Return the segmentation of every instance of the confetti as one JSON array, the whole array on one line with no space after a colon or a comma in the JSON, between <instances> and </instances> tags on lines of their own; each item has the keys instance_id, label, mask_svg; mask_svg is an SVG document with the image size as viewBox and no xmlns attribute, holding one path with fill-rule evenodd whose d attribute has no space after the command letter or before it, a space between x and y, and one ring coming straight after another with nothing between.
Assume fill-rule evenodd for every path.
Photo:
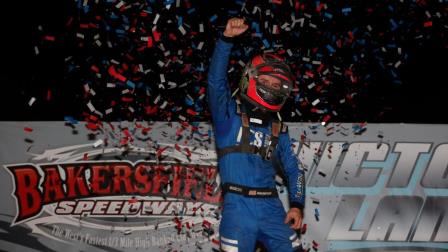
<instances>
[{"instance_id":1,"label":"confetti","mask_svg":"<svg viewBox=\"0 0 448 252\"><path fill-rule=\"evenodd\" d=\"M26 133L29 133L33 131L33 129L29 127L25 127L24 130Z\"/></svg>"},{"instance_id":2,"label":"confetti","mask_svg":"<svg viewBox=\"0 0 448 252\"><path fill-rule=\"evenodd\" d=\"M96 148L103 144L104 143L102 139L101 139L97 141L93 144L93 147Z\"/></svg>"},{"instance_id":3,"label":"confetti","mask_svg":"<svg viewBox=\"0 0 448 252\"><path fill-rule=\"evenodd\" d=\"M28 105L29 106L31 107L34 103L36 100L36 99L37 98L33 97L29 100Z\"/></svg>"},{"instance_id":4,"label":"confetti","mask_svg":"<svg viewBox=\"0 0 448 252\"><path fill-rule=\"evenodd\" d=\"M315 208L314 210L314 214L316 221L319 221L320 213L318 208Z\"/></svg>"},{"instance_id":5,"label":"confetti","mask_svg":"<svg viewBox=\"0 0 448 252\"><path fill-rule=\"evenodd\" d=\"M447 30L442 22L446 16L444 1L437 1L431 5L418 1L375 2L365 1L354 5L346 1L309 3L300 1L265 0L261 1L231 1L214 6L188 1L135 1L131 3L123 0L102 2L94 1L80 1L67 19L64 34L57 33L40 24L36 26L32 43L33 57L44 58L49 48L60 46L69 46L70 50L64 50L64 82L72 94L81 101L78 111L70 111L71 115L78 120L84 119L84 113L105 117L109 120L186 121L209 121L211 115L205 98L207 93L199 91L207 88L207 72L215 40L225 27L225 21L231 16L244 16L250 28L234 46L229 65L228 79L230 87L235 91L245 65L253 54L264 52L275 52L282 55L290 66L296 79L296 85L281 117L286 121L300 121L304 119L317 122L342 121L368 117L359 113L366 96L366 90L380 82L400 84L402 69L406 68L411 48L420 49L425 42L437 38L445 38ZM29 108L37 100L44 101L59 99L57 89L43 85L40 94L26 91Z\"/></svg>"}]
</instances>

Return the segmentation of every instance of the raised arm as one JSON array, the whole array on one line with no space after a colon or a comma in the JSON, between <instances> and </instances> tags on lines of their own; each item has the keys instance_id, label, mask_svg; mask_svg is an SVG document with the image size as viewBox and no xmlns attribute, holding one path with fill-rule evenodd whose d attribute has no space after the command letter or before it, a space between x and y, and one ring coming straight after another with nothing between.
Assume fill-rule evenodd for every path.
<instances>
[{"instance_id":1,"label":"raised arm","mask_svg":"<svg viewBox=\"0 0 448 252\"><path fill-rule=\"evenodd\" d=\"M208 101L214 123L223 121L229 118L229 111L232 107L231 100L231 92L227 80L227 71L230 53L233 45L232 38L241 34L249 27L245 24L243 19L233 18L227 22L226 28L222 35L217 41L211 61L208 74L208 88L207 92L208 96Z\"/></svg>"}]
</instances>

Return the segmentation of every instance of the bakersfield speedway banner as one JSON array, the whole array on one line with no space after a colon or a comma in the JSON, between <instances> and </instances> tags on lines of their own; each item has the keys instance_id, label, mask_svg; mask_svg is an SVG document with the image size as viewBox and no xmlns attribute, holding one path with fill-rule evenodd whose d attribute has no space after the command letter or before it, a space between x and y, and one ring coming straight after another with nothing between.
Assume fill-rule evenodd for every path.
<instances>
[{"instance_id":1,"label":"bakersfield speedway banner","mask_svg":"<svg viewBox=\"0 0 448 252\"><path fill-rule=\"evenodd\" d=\"M209 124L121 122L117 123L106 123L95 129L76 122L0 122L0 180L1 196L0 219L0 249L8 251L210 251L219 249L219 223L221 215L221 197L213 134ZM376 124L289 124L289 133L293 141L293 147L306 173L306 202L304 224L301 230L302 247L310 251L448 251L448 125ZM279 184L278 189L286 208L286 188Z\"/></svg>"}]
</instances>

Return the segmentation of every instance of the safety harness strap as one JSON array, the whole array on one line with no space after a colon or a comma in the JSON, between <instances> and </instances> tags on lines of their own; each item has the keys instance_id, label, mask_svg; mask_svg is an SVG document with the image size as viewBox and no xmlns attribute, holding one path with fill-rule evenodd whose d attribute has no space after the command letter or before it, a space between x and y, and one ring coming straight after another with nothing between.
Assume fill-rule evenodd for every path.
<instances>
[{"instance_id":1,"label":"safety harness strap","mask_svg":"<svg viewBox=\"0 0 448 252\"><path fill-rule=\"evenodd\" d=\"M231 146L222 148L218 148L217 151L218 159L225 155L231 153L237 153L260 154L265 160L271 160L272 155L274 152L278 143L278 138L280 131L282 123L278 121L273 121L271 127L272 135L270 140L270 144L268 146L259 148L259 147L250 144L250 134L249 119L246 113L241 113L242 127L242 139L240 145Z\"/></svg>"}]
</instances>

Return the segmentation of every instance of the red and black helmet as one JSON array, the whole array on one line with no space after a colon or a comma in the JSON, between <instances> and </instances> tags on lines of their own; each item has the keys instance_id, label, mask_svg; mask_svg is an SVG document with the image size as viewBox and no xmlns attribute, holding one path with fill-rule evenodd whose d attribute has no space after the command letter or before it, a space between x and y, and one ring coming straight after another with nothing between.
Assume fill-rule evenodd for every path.
<instances>
[{"instance_id":1,"label":"red and black helmet","mask_svg":"<svg viewBox=\"0 0 448 252\"><path fill-rule=\"evenodd\" d=\"M275 112L280 111L291 91L293 86L294 80L293 76L289 67L279 56L272 54L256 55L247 65L245 69L240 83L241 97L256 106L269 111ZM275 82L275 86L271 84Z\"/></svg>"}]
</instances>

